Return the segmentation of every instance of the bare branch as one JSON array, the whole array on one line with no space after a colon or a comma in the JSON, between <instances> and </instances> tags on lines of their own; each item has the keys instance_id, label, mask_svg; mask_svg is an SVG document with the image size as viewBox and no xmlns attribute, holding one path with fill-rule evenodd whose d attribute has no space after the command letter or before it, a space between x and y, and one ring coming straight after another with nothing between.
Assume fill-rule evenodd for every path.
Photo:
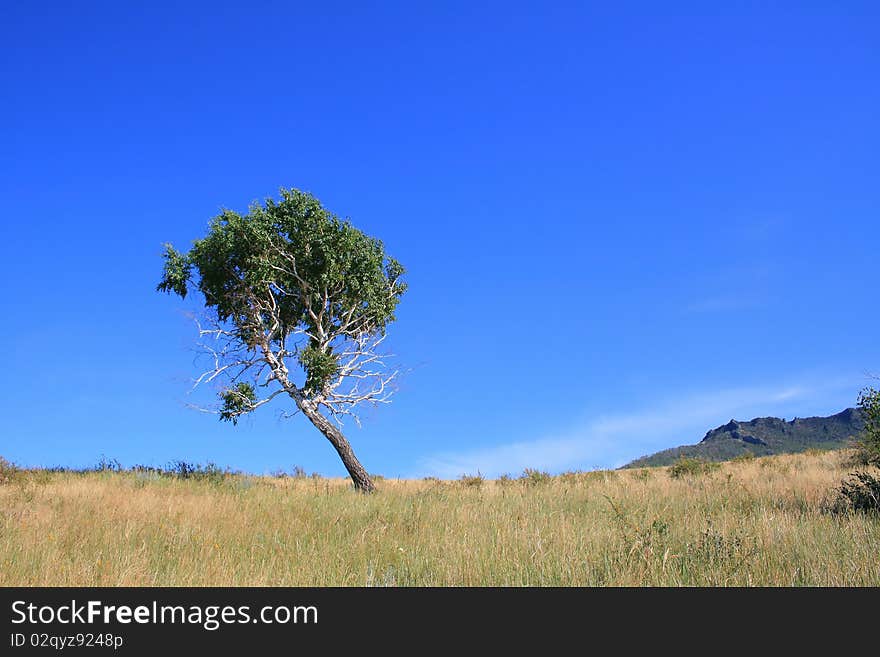
<instances>
[{"instance_id":1,"label":"bare branch","mask_svg":"<svg viewBox=\"0 0 880 657\"><path fill-rule=\"evenodd\" d=\"M213 318L200 319L193 317L198 329L200 354L208 358L211 366L194 379L192 390L203 384L224 382L227 386L246 379L267 390L267 394L247 407L247 413L265 404L285 392L295 400L311 399L316 405L323 406L340 426L348 416L360 426L359 406L390 403L401 370L387 367L393 355L380 350L386 338L384 331L358 330L363 321L356 306L337 316L338 326L328 326L327 319L333 315L334 296L343 292L342 288L322 291L321 307L315 312L308 300L309 285L297 273L295 260L277 247L289 266L269 265L274 269L298 281L301 291L287 290L278 280L270 280L241 294L239 307L243 309L231 327ZM290 359L296 359L305 345L315 343L322 352L334 354L338 362L336 372L319 393L308 393L290 380ZM306 300L304 307L313 324L314 331L303 325L284 325L280 301L291 294ZM203 412L218 414L223 411L192 406Z\"/></svg>"}]
</instances>

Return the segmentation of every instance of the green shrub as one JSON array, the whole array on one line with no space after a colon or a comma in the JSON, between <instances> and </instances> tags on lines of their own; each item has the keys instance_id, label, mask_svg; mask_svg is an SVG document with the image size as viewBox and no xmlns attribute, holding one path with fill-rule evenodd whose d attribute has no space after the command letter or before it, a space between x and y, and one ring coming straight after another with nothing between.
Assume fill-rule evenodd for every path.
<instances>
[{"instance_id":1,"label":"green shrub","mask_svg":"<svg viewBox=\"0 0 880 657\"><path fill-rule=\"evenodd\" d=\"M550 474L545 472L534 469L526 468L520 478L521 482L528 485L538 485L548 483L552 478Z\"/></svg>"},{"instance_id":2,"label":"green shrub","mask_svg":"<svg viewBox=\"0 0 880 657\"><path fill-rule=\"evenodd\" d=\"M831 511L838 512L855 511L876 513L880 512L880 479L866 472L855 472L846 480L842 482L837 492L837 497L832 506Z\"/></svg>"},{"instance_id":3,"label":"green shrub","mask_svg":"<svg viewBox=\"0 0 880 657\"><path fill-rule=\"evenodd\" d=\"M750 451L746 450L746 451L730 460L733 462L748 462L753 461L756 457L754 453Z\"/></svg>"},{"instance_id":4,"label":"green shrub","mask_svg":"<svg viewBox=\"0 0 880 657\"><path fill-rule=\"evenodd\" d=\"M204 481L214 484L224 484L230 475L241 474L228 468L224 469L214 463L210 462L204 465L200 464L195 464L181 460L176 460L168 463L164 469L155 469L161 476L179 479Z\"/></svg>"},{"instance_id":5,"label":"green shrub","mask_svg":"<svg viewBox=\"0 0 880 657\"><path fill-rule=\"evenodd\" d=\"M864 418L865 426L860 438L855 443L857 461L863 465L880 466L880 391L872 388L867 388L859 394L858 404Z\"/></svg>"},{"instance_id":6,"label":"green shrub","mask_svg":"<svg viewBox=\"0 0 880 657\"><path fill-rule=\"evenodd\" d=\"M471 475L463 474L460 478L460 482L463 486L468 487L479 488L484 484L484 479L480 472L475 475Z\"/></svg>"},{"instance_id":7,"label":"green shrub","mask_svg":"<svg viewBox=\"0 0 880 657\"><path fill-rule=\"evenodd\" d=\"M682 456L670 467L669 473L672 478L677 479L685 477L690 477L702 475L718 469L720 464L713 462L708 462L700 459Z\"/></svg>"},{"instance_id":8,"label":"green shrub","mask_svg":"<svg viewBox=\"0 0 880 657\"><path fill-rule=\"evenodd\" d=\"M116 459L109 459L102 454L98 462L91 470L95 472L122 472L123 468L120 462Z\"/></svg>"}]
</instances>

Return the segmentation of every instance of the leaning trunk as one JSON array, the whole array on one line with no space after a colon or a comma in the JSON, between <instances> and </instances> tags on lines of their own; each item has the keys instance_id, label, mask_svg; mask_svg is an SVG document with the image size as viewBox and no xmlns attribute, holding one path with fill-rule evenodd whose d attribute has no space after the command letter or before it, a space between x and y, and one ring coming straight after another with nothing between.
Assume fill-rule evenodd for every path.
<instances>
[{"instance_id":1,"label":"leaning trunk","mask_svg":"<svg viewBox=\"0 0 880 657\"><path fill-rule=\"evenodd\" d=\"M375 491L375 485L367 472L355 455L350 444L341 431L326 418L313 406L306 402L300 405L302 411L315 427L319 429L335 448L347 470L357 490L367 493Z\"/></svg>"}]
</instances>

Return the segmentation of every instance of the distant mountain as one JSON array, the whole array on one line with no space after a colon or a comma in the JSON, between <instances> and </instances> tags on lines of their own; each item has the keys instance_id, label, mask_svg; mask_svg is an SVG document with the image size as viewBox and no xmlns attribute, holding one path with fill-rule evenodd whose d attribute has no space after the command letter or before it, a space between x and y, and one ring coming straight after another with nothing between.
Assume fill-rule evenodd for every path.
<instances>
[{"instance_id":1,"label":"distant mountain","mask_svg":"<svg viewBox=\"0 0 880 657\"><path fill-rule=\"evenodd\" d=\"M837 449L846 447L863 431L864 425L860 410L850 408L829 417L796 418L790 421L774 417L761 417L744 423L734 420L708 432L699 444L676 447L639 458L624 466L625 468L670 465L682 456L722 462L750 452L756 456L801 452L811 448L820 449Z\"/></svg>"}]
</instances>

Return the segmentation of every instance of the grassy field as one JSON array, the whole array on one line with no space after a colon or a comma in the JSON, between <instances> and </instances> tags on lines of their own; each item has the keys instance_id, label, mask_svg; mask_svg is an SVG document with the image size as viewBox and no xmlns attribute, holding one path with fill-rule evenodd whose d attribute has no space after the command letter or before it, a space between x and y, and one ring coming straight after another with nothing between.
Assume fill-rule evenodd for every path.
<instances>
[{"instance_id":1,"label":"grassy field","mask_svg":"<svg viewBox=\"0 0 880 657\"><path fill-rule=\"evenodd\" d=\"M195 481L128 472L62 473L21 471L0 486L0 585L234 585L517 585L880 585L880 520L877 515L828 513L824 510L849 468L843 451L762 458L723 465L711 472L672 479L668 468L597 472L506 481L460 482L380 480L378 493L368 497L353 492L344 480L231 476Z\"/></svg>"}]
</instances>

